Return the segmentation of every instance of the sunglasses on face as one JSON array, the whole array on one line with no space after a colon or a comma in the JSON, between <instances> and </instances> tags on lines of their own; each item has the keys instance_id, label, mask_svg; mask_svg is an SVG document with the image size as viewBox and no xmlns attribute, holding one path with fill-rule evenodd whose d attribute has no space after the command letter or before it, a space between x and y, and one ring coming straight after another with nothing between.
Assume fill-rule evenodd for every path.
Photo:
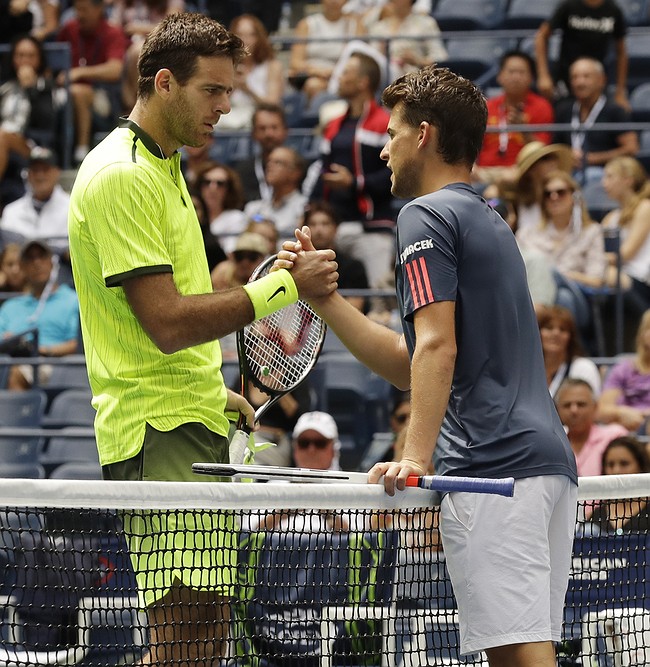
<instances>
[{"instance_id":1,"label":"sunglasses on face","mask_svg":"<svg viewBox=\"0 0 650 667\"><path fill-rule=\"evenodd\" d=\"M552 189L544 191L544 196L547 200L553 197L562 198L566 196L572 192L569 188L560 188L558 189Z\"/></svg>"},{"instance_id":2,"label":"sunglasses on face","mask_svg":"<svg viewBox=\"0 0 650 667\"><path fill-rule=\"evenodd\" d=\"M258 253L251 251L234 251L233 255L236 262L244 261L255 262L260 260L262 256Z\"/></svg>"},{"instance_id":3,"label":"sunglasses on face","mask_svg":"<svg viewBox=\"0 0 650 667\"><path fill-rule=\"evenodd\" d=\"M296 440L296 444L299 449L307 449L312 445L320 450L325 449L329 445L331 441L325 438L303 438L301 437Z\"/></svg>"},{"instance_id":4,"label":"sunglasses on face","mask_svg":"<svg viewBox=\"0 0 650 667\"><path fill-rule=\"evenodd\" d=\"M229 185L229 181L224 179L213 179L205 178L201 180L201 185L205 186L208 185L214 185L218 187L226 187Z\"/></svg>"}]
</instances>

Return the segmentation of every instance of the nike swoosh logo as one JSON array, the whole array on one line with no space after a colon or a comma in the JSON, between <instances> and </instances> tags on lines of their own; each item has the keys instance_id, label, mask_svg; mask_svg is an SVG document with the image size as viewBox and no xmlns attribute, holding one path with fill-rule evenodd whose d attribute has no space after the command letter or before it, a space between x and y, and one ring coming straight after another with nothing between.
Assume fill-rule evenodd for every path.
<instances>
[{"instance_id":1,"label":"nike swoosh logo","mask_svg":"<svg viewBox=\"0 0 650 667\"><path fill-rule=\"evenodd\" d=\"M280 294L285 294L286 292L286 288L285 286L281 286L276 289L276 291L267 299L267 303L269 302L275 297Z\"/></svg>"}]
</instances>

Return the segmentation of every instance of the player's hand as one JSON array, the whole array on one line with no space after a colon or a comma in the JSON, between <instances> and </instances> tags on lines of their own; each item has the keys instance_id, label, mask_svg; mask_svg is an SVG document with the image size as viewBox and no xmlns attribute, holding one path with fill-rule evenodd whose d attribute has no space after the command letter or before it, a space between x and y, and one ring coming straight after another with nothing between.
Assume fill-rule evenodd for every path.
<instances>
[{"instance_id":1,"label":"player's hand","mask_svg":"<svg viewBox=\"0 0 650 667\"><path fill-rule=\"evenodd\" d=\"M389 495L393 496L396 490L403 490L406 486L406 480L411 475L421 476L426 474L426 470L421 465L414 461L407 459L403 459L399 462L383 462L375 464L369 472L368 483L373 484L378 483L382 477L385 490Z\"/></svg>"},{"instance_id":2,"label":"player's hand","mask_svg":"<svg viewBox=\"0 0 650 667\"><path fill-rule=\"evenodd\" d=\"M245 397L227 388L227 393L226 410L239 412L244 416L247 427L253 431L258 430L259 426L255 422L254 409L252 405L247 401Z\"/></svg>"},{"instance_id":3,"label":"player's hand","mask_svg":"<svg viewBox=\"0 0 650 667\"><path fill-rule=\"evenodd\" d=\"M273 268L285 268L291 271L299 293L300 298L307 300L315 300L329 295L337 289L338 274L334 251L330 249L316 250L312 243L308 227L304 226L301 230L296 230L296 241L293 245L293 250L284 250L279 253Z\"/></svg>"}]
</instances>

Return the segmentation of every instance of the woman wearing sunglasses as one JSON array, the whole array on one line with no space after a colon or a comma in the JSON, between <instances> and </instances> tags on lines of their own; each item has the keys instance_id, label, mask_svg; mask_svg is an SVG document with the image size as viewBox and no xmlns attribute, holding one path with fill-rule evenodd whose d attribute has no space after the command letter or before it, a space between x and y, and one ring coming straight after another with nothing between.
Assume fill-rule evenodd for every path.
<instances>
[{"instance_id":1,"label":"woman wearing sunglasses","mask_svg":"<svg viewBox=\"0 0 650 667\"><path fill-rule=\"evenodd\" d=\"M517 230L517 240L522 250L536 250L546 256L553 268L558 286L557 303L571 309L580 328L584 330L590 323L590 311L581 287L598 288L603 286L607 263L601 226L590 219L578 185L570 174L559 170L548 173L542 181L540 208L541 212L539 223Z\"/></svg>"}]
</instances>

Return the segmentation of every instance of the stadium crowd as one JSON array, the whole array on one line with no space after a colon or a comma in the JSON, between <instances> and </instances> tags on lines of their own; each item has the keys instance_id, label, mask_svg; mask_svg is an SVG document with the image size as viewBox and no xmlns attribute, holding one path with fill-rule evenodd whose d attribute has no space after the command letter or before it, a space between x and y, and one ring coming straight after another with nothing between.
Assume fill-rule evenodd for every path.
<instances>
[{"instance_id":1,"label":"stadium crowd","mask_svg":"<svg viewBox=\"0 0 650 667\"><path fill-rule=\"evenodd\" d=\"M338 252L341 288L392 288L395 221L402 202L390 194L390 173L380 158L389 117L377 100L387 80L436 61L471 76L467 60L458 59L451 42L470 26L437 12L438 0L323 0L319 2L272 3L165 0L13 0L2 2L2 60L0 95L0 285L6 303L0 309L5 336L15 332L7 318L14 298L29 290L31 263L25 242L46 239L45 254L53 253L58 273L44 298L53 301L61 287L74 291L66 245L67 191L80 161L134 104L137 87L137 58L147 34L166 14L182 11L207 12L241 37L250 52L237 71L231 113L222 116L207 146L181 148L183 169L200 222L215 290L244 282L261 257L272 252L305 220L311 227L317 247L333 247ZM631 18L623 0L559 0L555 12L492 43L488 66L477 77L488 100L488 133L473 172L475 186L511 226L526 262L530 291L538 312L550 390L558 401L568 377L582 379L591 390L595 421L616 422L646 437L650 400L633 412L620 408L627 374L645 388L650 382L649 343L641 333L650 302L650 190L646 168L650 163L642 133L626 125L650 118L650 110L636 105L635 88L646 85L630 76L632 57L626 45L631 25L642 34L650 15ZM624 353L637 355L615 391L608 379L599 403L604 370L588 359ZM394 323L392 300L351 296L357 307L378 321ZM618 293L623 301L623 348L614 344ZM605 345L597 344L595 313L605 316ZM504 0L502 17L490 26L505 30L514 25ZM36 322L45 306L37 293L27 319ZM296 412L282 427L286 458ZM69 45L69 67L62 67L53 54ZM475 33L489 24L471 16ZM224 358L235 358L234 345L224 345ZM299 401L303 412L310 401Z\"/></svg>"}]
</instances>

